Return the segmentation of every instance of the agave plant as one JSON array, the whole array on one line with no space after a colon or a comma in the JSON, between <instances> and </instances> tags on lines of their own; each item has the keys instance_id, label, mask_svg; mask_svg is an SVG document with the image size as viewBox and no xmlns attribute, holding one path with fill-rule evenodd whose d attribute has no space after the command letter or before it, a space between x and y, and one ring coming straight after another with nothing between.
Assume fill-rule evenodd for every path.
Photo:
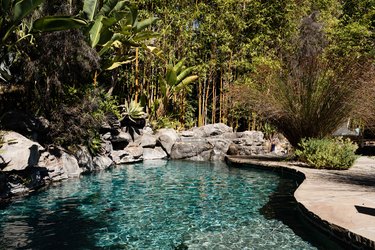
<instances>
[{"instance_id":1,"label":"agave plant","mask_svg":"<svg viewBox=\"0 0 375 250\"><path fill-rule=\"evenodd\" d=\"M121 110L122 109L120 121L122 126L125 127L127 132L132 136L132 137L134 141L134 133L140 134L140 129L141 129L145 126L147 114L143 111L143 107L138 103L133 100L129 102L125 102L125 104L120 106Z\"/></svg>"},{"instance_id":2,"label":"agave plant","mask_svg":"<svg viewBox=\"0 0 375 250\"><path fill-rule=\"evenodd\" d=\"M122 114L121 112L121 117L123 117L119 120L124 120L125 118L129 118L131 121L136 122L137 119L144 119L146 114L143 110L143 107L141 107L140 103L138 103L133 100L129 102L125 102L125 104L120 106L123 110Z\"/></svg>"}]
</instances>

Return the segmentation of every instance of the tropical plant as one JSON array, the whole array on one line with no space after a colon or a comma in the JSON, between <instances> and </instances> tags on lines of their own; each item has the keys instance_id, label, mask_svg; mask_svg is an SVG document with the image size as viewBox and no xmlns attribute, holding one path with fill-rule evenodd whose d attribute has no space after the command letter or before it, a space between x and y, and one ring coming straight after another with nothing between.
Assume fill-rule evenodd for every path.
<instances>
[{"instance_id":1,"label":"tropical plant","mask_svg":"<svg viewBox=\"0 0 375 250\"><path fill-rule=\"evenodd\" d=\"M159 116L162 116L166 114L171 111L170 106L170 102L176 102L178 96L181 97L180 101L183 101L183 96L181 95L191 92L191 85L194 81L198 79L198 75L190 75L194 69L194 67L184 67L185 59L181 59L177 64L173 65L169 64L166 70L166 74L165 78L160 77L159 80L160 87L161 97L158 113Z\"/></svg>"},{"instance_id":2,"label":"tropical plant","mask_svg":"<svg viewBox=\"0 0 375 250\"><path fill-rule=\"evenodd\" d=\"M358 147L357 145L352 143L349 139L345 139L341 138L325 139L303 139L299 144L300 149L296 150L295 154L299 157L299 161L300 160L307 163L311 166L315 168L343 169L347 169L351 167L357 158L355 152Z\"/></svg>"},{"instance_id":3,"label":"tropical plant","mask_svg":"<svg viewBox=\"0 0 375 250\"><path fill-rule=\"evenodd\" d=\"M99 55L104 56L108 51L112 52L106 56L106 61L104 68L108 70L112 70L124 64L131 62L135 59L133 55L128 54L130 47L146 47L143 42L146 40L155 37L157 33L150 31L145 30L158 19L155 16L141 21L138 20L138 11L136 6L131 4L127 1L117 1L109 0L105 1L93 0L85 0L84 3L83 10L89 23L87 31L89 38L91 47L94 48L98 47Z\"/></svg>"}]
</instances>

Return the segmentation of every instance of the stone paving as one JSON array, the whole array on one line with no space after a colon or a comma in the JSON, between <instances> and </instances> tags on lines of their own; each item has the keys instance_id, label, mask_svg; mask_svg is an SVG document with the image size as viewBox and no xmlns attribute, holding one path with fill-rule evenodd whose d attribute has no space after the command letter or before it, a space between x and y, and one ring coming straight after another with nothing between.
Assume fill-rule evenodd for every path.
<instances>
[{"instance_id":1,"label":"stone paving","mask_svg":"<svg viewBox=\"0 0 375 250\"><path fill-rule=\"evenodd\" d=\"M316 224L324 230L328 231L334 236L358 248L375 248L375 158L365 157L359 157L352 168L348 170L320 170L302 167L300 163L292 162L266 160L232 156L228 156L226 161L232 164L243 164L263 167L281 171L288 170L305 176L305 179L295 192L294 195L302 210Z\"/></svg>"}]
</instances>

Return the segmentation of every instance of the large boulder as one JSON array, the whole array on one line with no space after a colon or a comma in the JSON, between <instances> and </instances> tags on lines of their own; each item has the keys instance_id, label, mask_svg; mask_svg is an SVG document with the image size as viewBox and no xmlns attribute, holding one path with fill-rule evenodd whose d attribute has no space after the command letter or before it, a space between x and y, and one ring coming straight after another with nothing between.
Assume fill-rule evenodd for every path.
<instances>
[{"instance_id":1,"label":"large boulder","mask_svg":"<svg viewBox=\"0 0 375 250\"><path fill-rule=\"evenodd\" d=\"M194 137L208 137L222 135L228 133L233 133L233 128L230 127L222 123L217 123L215 124L210 124L200 127L196 127L191 130L192 131L194 132Z\"/></svg>"},{"instance_id":2,"label":"large boulder","mask_svg":"<svg viewBox=\"0 0 375 250\"><path fill-rule=\"evenodd\" d=\"M113 150L110 155L113 161L116 165L123 164L138 162L142 161L143 159L143 148L140 146L134 144L127 147L123 150Z\"/></svg>"},{"instance_id":3,"label":"large boulder","mask_svg":"<svg viewBox=\"0 0 375 250\"><path fill-rule=\"evenodd\" d=\"M114 165L114 162L107 156L102 155L98 155L93 158L93 163L95 171L96 170L104 170L109 168Z\"/></svg>"},{"instance_id":4,"label":"large boulder","mask_svg":"<svg viewBox=\"0 0 375 250\"><path fill-rule=\"evenodd\" d=\"M258 146L262 145L264 142L264 135L262 132L258 131L243 131L245 132L240 132L236 133L237 139L247 146L252 146L250 145Z\"/></svg>"},{"instance_id":5,"label":"large boulder","mask_svg":"<svg viewBox=\"0 0 375 250\"><path fill-rule=\"evenodd\" d=\"M113 148L113 150L122 150L129 145L129 143L133 141L132 137L129 133L121 131L118 135L114 136L112 136L111 141Z\"/></svg>"},{"instance_id":6,"label":"large boulder","mask_svg":"<svg viewBox=\"0 0 375 250\"><path fill-rule=\"evenodd\" d=\"M30 192L30 190L36 190L46 185L46 177L48 177L48 172L46 168L38 167L29 167L24 170L14 172L7 173L7 186L9 191L7 195L18 195Z\"/></svg>"},{"instance_id":7,"label":"large boulder","mask_svg":"<svg viewBox=\"0 0 375 250\"><path fill-rule=\"evenodd\" d=\"M3 139L5 142L0 149L0 160L5 167L2 171L20 171L25 169L28 167L36 166L38 163L40 157L40 153L45 149L41 145L35 142L30 140L18 133L14 132L6 132L3 137Z\"/></svg>"},{"instance_id":8,"label":"large boulder","mask_svg":"<svg viewBox=\"0 0 375 250\"><path fill-rule=\"evenodd\" d=\"M207 140L212 146L213 144L213 148L210 161L224 161L225 155L227 154L229 147L231 144L232 143L231 140L224 139L220 138L208 138Z\"/></svg>"},{"instance_id":9,"label":"large boulder","mask_svg":"<svg viewBox=\"0 0 375 250\"><path fill-rule=\"evenodd\" d=\"M211 159L211 154L214 147L212 144L205 140L197 139L198 140L186 141L180 141L175 143L171 151L170 157L173 159L186 159L202 161L207 161Z\"/></svg>"},{"instance_id":10,"label":"large boulder","mask_svg":"<svg viewBox=\"0 0 375 250\"><path fill-rule=\"evenodd\" d=\"M45 152L43 152L38 163L39 167L43 167L47 169L49 173L49 177L54 181L57 181L73 177L77 177L85 170L82 168L80 168L77 159L73 156L69 154L61 148L51 147Z\"/></svg>"},{"instance_id":11,"label":"large boulder","mask_svg":"<svg viewBox=\"0 0 375 250\"><path fill-rule=\"evenodd\" d=\"M94 170L93 160L91 155L87 147L85 146L79 146L77 151L75 152L75 156L77 159L79 166L84 169L82 170L85 172L89 172Z\"/></svg>"},{"instance_id":12,"label":"large boulder","mask_svg":"<svg viewBox=\"0 0 375 250\"><path fill-rule=\"evenodd\" d=\"M143 159L146 160L164 159L167 158L167 155L165 151L160 147L157 147L153 148L144 148L143 151Z\"/></svg>"},{"instance_id":13,"label":"large boulder","mask_svg":"<svg viewBox=\"0 0 375 250\"><path fill-rule=\"evenodd\" d=\"M139 159L142 158L143 154L143 148L141 146L134 144L131 145L124 149L126 150L125 151L129 154L128 155L135 159Z\"/></svg>"},{"instance_id":14,"label":"large boulder","mask_svg":"<svg viewBox=\"0 0 375 250\"><path fill-rule=\"evenodd\" d=\"M156 146L157 140L156 142L156 137L150 134L146 134L148 133L144 134L143 134L140 140L140 145L144 148L154 148Z\"/></svg>"},{"instance_id":15,"label":"large boulder","mask_svg":"<svg viewBox=\"0 0 375 250\"><path fill-rule=\"evenodd\" d=\"M177 133L174 129L169 129L160 129L157 134L158 141L167 154L170 155L171 153L172 148L175 143L179 138L178 134Z\"/></svg>"},{"instance_id":16,"label":"large boulder","mask_svg":"<svg viewBox=\"0 0 375 250\"><path fill-rule=\"evenodd\" d=\"M101 148L103 151L103 153L110 154L113 150L113 146L111 142L106 140L102 140L101 144Z\"/></svg>"},{"instance_id":17,"label":"large boulder","mask_svg":"<svg viewBox=\"0 0 375 250\"><path fill-rule=\"evenodd\" d=\"M153 133L153 129L148 125L146 125L142 130L142 134L148 134L152 135Z\"/></svg>"},{"instance_id":18,"label":"large boulder","mask_svg":"<svg viewBox=\"0 0 375 250\"><path fill-rule=\"evenodd\" d=\"M238 132L236 134L235 132L236 138L231 141L233 142L230 146L227 153L229 155L254 155L265 154L266 152L264 145L264 141L265 142L263 133L259 131L246 131L242 132Z\"/></svg>"}]
</instances>

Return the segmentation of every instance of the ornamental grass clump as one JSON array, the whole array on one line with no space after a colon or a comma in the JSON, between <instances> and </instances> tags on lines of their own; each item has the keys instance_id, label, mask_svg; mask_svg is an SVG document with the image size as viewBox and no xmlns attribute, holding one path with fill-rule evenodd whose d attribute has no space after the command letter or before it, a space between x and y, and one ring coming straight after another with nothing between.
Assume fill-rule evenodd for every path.
<instances>
[{"instance_id":1,"label":"ornamental grass clump","mask_svg":"<svg viewBox=\"0 0 375 250\"><path fill-rule=\"evenodd\" d=\"M347 169L351 167L357 158L355 152L358 146L349 139L345 139L341 138L319 139L312 138L308 139L303 139L299 144L300 149L296 149L296 154L300 160L307 163L312 167L319 169L323 168L328 169Z\"/></svg>"}]
</instances>

